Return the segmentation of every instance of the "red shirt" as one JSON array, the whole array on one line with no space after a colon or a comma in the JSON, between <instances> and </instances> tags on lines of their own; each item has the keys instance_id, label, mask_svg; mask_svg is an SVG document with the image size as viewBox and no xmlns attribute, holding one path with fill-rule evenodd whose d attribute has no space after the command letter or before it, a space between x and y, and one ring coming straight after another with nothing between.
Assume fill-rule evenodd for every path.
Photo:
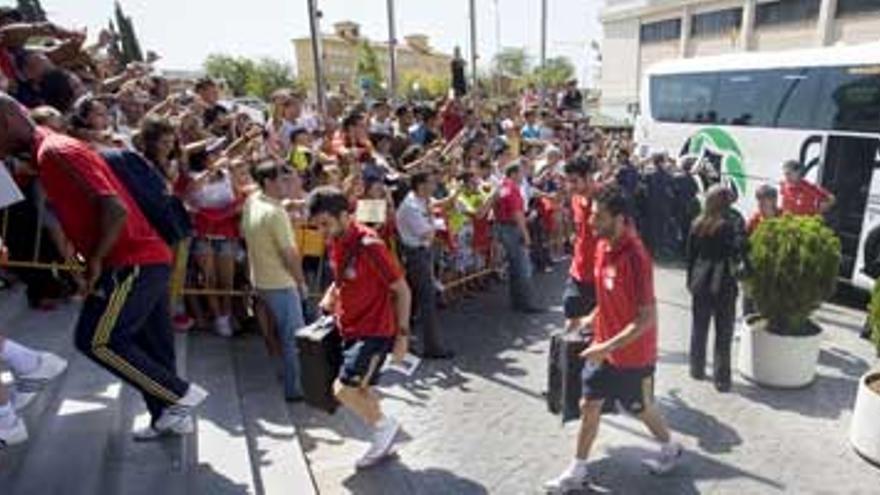
<instances>
[{"instance_id":1,"label":"red shirt","mask_svg":"<svg viewBox=\"0 0 880 495\"><path fill-rule=\"evenodd\" d=\"M398 330L392 292L390 286L402 278L404 273L389 250L375 232L361 225L353 223L342 237L331 241L330 250L330 261L338 294L335 312L343 339L348 340L369 337L393 337ZM355 250L359 250L357 254L351 257Z\"/></svg>"},{"instance_id":2,"label":"red shirt","mask_svg":"<svg viewBox=\"0 0 880 495\"><path fill-rule=\"evenodd\" d=\"M525 212L525 206L524 201L520 189L519 184L509 178L505 178L502 182L498 198L495 204L495 221L502 223L510 223L514 222L514 215L519 212Z\"/></svg>"},{"instance_id":3,"label":"red shirt","mask_svg":"<svg viewBox=\"0 0 880 495\"><path fill-rule=\"evenodd\" d=\"M596 249L596 240L590 220L592 203L589 198L579 195L574 195L571 199L571 203L575 233L575 239L573 249L573 257L569 273L571 277L581 283L592 283L594 279L593 272Z\"/></svg>"},{"instance_id":4,"label":"red shirt","mask_svg":"<svg viewBox=\"0 0 880 495\"><path fill-rule=\"evenodd\" d=\"M148 222L125 187L116 177L102 157L85 143L41 127L36 130L34 149L40 180L66 234L79 252L87 256L93 252L99 239L98 221L99 217L98 200L102 197L117 196L129 214L117 240L102 263L110 267L157 264L170 264L172 260L171 250Z\"/></svg>"},{"instance_id":5,"label":"red shirt","mask_svg":"<svg viewBox=\"0 0 880 495\"><path fill-rule=\"evenodd\" d=\"M821 187L813 184L805 180L801 180L794 183L786 181L781 184L782 210L786 213L790 213L796 215L819 215L821 204L830 198L830 193Z\"/></svg>"},{"instance_id":6,"label":"red shirt","mask_svg":"<svg viewBox=\"0 0 880 495\"><path fill-rule=\"evenodd\" d=\"M598 307L598 311L594 327L596 343L606 342L614 337L635 321L639 307L655 304L653 281L652 261L641 241L633 229L628 229L614 246L606 239L599 240L596 247L596 256L594 272ZM643 333L637 340L611 353L608 360L612 365L622 368L637 368L655 365L657 357L657 329L655 323Z\"/></svg>"}]
</instances>

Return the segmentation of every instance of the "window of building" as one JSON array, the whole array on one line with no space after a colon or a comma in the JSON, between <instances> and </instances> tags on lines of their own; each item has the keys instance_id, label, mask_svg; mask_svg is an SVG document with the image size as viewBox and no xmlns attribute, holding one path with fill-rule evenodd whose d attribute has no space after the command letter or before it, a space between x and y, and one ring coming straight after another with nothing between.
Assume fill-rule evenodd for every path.
<instances>
[{"instance_id":1,"label":"window of building","mask_svg":"<svg viewBox=\"0 0 880 495\"><path fill-rule=\"evenodd\" d=\"M871 12L876 12L880 11L880 3L876 0L838 0L837 11L837 16L857 14Z\"/></svg>"},{"instance_id":2,"label":"window of building","mask_svg":"<svg viewBox=\"0 0 880 495\"><path fill-rule=\"evenodd\" d=\"M695 37L723 35L740 28L742 19L742 8L734 8L694 15L692 19L692 25L691 34Z\"/></svg>"},{"instance_id":3,"label":"window of building","mask_svg":"<svg viewBox=\"0 0 880 495\"><path fill-rule=\"evenodd\" d=\"M640 41L644 44L675 40L679 39L681 35L681 19L670 19L657 22L642 24L640 28Z\"/></svg>"},{"instance_id":4,"label":"window of building","mask_svg":"<svg viewBox=\"0 0 880 495\"><path fill-rule=\"evenodd\" d=\"M756 11L756 26L766 26L811 21L818 18L821 0L781 0L773 2L758 4Z\"/></svg>"}]
</instances>

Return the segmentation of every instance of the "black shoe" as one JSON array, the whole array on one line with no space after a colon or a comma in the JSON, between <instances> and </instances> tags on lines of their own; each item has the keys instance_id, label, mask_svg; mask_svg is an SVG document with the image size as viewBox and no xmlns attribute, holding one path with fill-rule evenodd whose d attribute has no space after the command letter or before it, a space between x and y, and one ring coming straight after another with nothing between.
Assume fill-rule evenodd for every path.
<instances>
[{"instance_id":1,"label":"black shoe","mask_svg":"<svg viewBox=\"0 0 880 495\"><path fill-rule=\"evenodd\" d=\"M301 403L305 400L304 396L300 395L299 396L287 397L286 395L285 400L285 401L292 404L297 403Z\"/></svg>"},{"instance_id":2,"label":"black shoe","mask_svg":"<svg viewBox=\"0 0 880 495\"><path fill-rule=\"evenodd\" d=\"M690 371L690 375L692 379L699 381L701 381L705 379L705 372L697 369L692 368Z\"/></svg>"},{"instance_id":3,"label":"black shoe","mask_svg":"<svg viewBox=\"0 0 880 495\"><path fill-rule=\"evenodd\" d=\"M727 381L715 381L715 388L718 392L722 393L726 393L731 391L732 386L731 382Z\"/></svg>"}]
</instances>

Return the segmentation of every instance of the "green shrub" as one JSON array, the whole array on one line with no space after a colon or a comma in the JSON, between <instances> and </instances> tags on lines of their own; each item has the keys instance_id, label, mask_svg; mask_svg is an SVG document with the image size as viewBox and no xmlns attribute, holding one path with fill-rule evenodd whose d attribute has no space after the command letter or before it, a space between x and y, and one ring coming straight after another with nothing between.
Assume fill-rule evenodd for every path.
<instances>
[{"instance_id":1,"label":"green shrub","mask_svg":"<svg viewBox=\"0 0 880 495\"><path fill-rule=\"evenodd\" d=\"M880 279L877 279L875 282L868 307L868 321L871 329L870 338L876 348L878 356L880 356Z\"/></svg>"},{"instance_id":2,"label":"green shrub","mask_svg":"<svg viewBox=\"0 0 880 495\"><path fill-rule=\"evenodd\" d=\"M826 226L819 217L792 216L786 215L778 218L768 219L762 222L750 239L749 260L752 267L746 281L747 288L754 300L759 313L768 320L768 328L771 332L786 335L801 335L815 333L807 323L809 315L835 290L841 255L840 241L831 229Z\"/></svg>"}]
</instances>

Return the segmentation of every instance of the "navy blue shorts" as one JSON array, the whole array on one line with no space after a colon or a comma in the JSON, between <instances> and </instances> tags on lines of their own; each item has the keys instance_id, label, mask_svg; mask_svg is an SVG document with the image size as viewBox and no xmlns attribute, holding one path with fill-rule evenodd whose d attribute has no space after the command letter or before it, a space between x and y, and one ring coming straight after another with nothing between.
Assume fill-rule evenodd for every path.
<instances>
[{"instance_id":1,"label":"navy blue shorts","mask_svg":"<svg viewBox=\"0 0 880 495\"><path fill-rule=\"evenodd\" d=\"M582 372L582 383L583 397L588 400L605 400L607 407L618 401L626 411L636 415L642 413L648 405L652 404L654 400L654 366L639 368L617 368L605 362L600 365L596 365L586 362Z\"/></svg>"},{"instance_id":2,"label":"navy blue shorts","mask_svg":"<svg viewBox=\"0 0 880 495\"><path fill-rule=\"evenodd\" d=\"M370 337L346 342L343 346L343 362L339 379L345 385L358 388L376 385L379 379L381 369L388 355L393 349L394 339L382 337Z\"/></svg>"},{"instance_id":3,"label":"navy blue shorts","mask_svg":"<svg viewBox=\"0 0 880 495\"><path fill-rule=\"evenodd\" d=\"M569 276L566 283L563 295L563 305L564 315L566 319L572 319L585 317L589 315L595 307L596 303L595 286L591 283L582 283Z\"/></svg>"}]
</instances>

